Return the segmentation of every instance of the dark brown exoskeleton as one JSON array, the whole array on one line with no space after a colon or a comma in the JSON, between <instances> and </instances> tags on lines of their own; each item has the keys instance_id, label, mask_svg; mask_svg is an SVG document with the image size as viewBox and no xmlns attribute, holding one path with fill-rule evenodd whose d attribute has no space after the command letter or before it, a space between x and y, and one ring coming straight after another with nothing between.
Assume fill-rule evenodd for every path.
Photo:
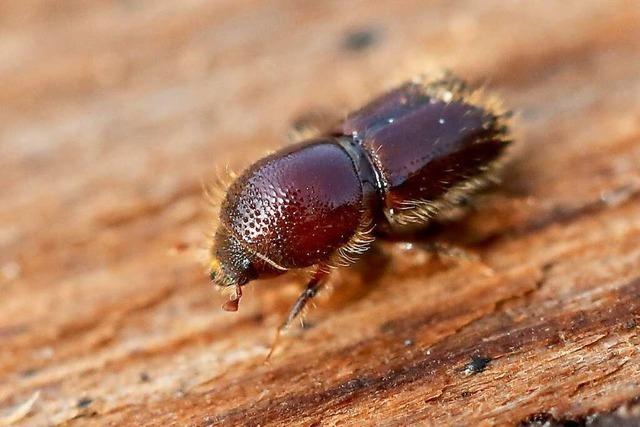
<instances>
[{"instance_id":1,"label":"dark brown exoskeleton","mask_svg":"<svg viewBox=\"0 0 640 427\"><path fill-rule=\"evenodd\" d=\"M431 81L411 81L374 100L363 108L351 114L336 127L320 136L283 149L254 163L229 187L221 207L219 226L214 236L210 276L215 284L235 291L235 296L222 307L228 310L237 310L242 286L255 279L278 275L293 269L313 268L313 275L279 330L284 330L322 286L332 267L351 262L368 249L380 230L389 235L407 227L421 226L452 209L472 193L484 187L493 180L509 143L507 121L509 114L500 108L498 102L450 75Z\"/></svg>"}]
</instances>

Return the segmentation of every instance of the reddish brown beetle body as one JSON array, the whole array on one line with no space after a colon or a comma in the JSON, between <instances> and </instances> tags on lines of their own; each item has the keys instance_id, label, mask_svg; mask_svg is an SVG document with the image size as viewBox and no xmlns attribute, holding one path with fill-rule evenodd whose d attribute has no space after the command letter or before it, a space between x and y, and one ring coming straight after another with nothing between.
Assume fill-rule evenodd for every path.
<instances>
[{"instance_id":1,"label":"reddish brown beetle body","mask_svg":"<svg viewBox=\"0 0 640 427\"><path fill-rule=\"evenodd\" d=\"M366 200L372 199L369 193L374 191L373 183L364 185L351 157L334 137L303 142L262 159L249 168L228 190L228 195L223 204L220 218L221 222L215 241L218 259L233 260L229 263L223 263L224 278L231 284L242 284L258 276L269 275L318 264L324 262L336 251L347 244L371 209ZM241 262L247 260L251 262L250 269Z\"/></svg>"},{"instance_id":2,"label":"reddish brown beetle body","mask_svg":"<svg viewBox=\"0 0 640 427\"><path fill-rule=\"evenodd\" d=\"M376 229L392 234L402 228L420 226L458 204L460 200L489 183L501 162L508 141L505 111L501 111L496 102L469 88L460 80L448 75L433 82L410 82L378 98L349 116L339 125L319 138L307 140L263 158L247 169L229 188L223 204L212 251L212 280L219 285L236 289L236 297L226 309L236 309L242 285L253 279L280 274L289 270L316 266L316 273L292 310L283 328L299 313L308 299L314 296L331 266L351 261L368 248Z\"/></svg>"}]
</instances>

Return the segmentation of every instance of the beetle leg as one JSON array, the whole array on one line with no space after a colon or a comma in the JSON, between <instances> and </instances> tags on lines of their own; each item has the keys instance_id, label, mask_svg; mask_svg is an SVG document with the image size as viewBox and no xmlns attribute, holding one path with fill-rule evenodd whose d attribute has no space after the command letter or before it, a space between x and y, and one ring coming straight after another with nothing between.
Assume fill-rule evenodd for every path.
<instances>
[{"instance_id":1,"label":"beetle leg","mask_svg":"<svg viewBox=\"0 0 640 427\"><path fill-rule=\"evenodd\" d=\"M450 258L462 261L469 262L480 261L480 257L475 253L464 248L444 242L423 242L416 245L426 251L434 254L442 258Z\"/></svg>"},{"instance_id":2,"label":"beetle leg","mask_svg":"<svg viewBox=\"0 0 640 427\"><path fill-rule=\"evenodd\" d=\"M421 249L436 255L441 259L451 259L457 261L469 263L470 262L478 263L483 269L487 275L492 275L496 273L492 268L484 263L478 254L459 246L444 242L421 242L414 245Z\"/></svg>"},{"instance_id":3,"label":"beetle leg","mask_svg":"<svg viewBox=\"0 0 640 427\"><path fill-rule=\"evenodd\" d=\"M336 114L325 109L315 109L299 115L293 121L288 135L291 143L295 143L317 137L334 133L340 121L340 117Z\"/></svg>"},{"instance_id":4,"label":"beetle leg","mask_svg":"<svg viewBox=\"0 0 640 427\"><path fill-rule=\"evenodd\" d=\"M278 329L277 329L275 338L266 359L267 362L273 353L278 343L280 338L286 331L290 325L303 310L309 301L316 296L318 292L325 283L329 273L326 267L322 266L319 266L312 277L307 284L304 291L299 296L290 310L286 319Z\"/></svg>"}]
</instances>

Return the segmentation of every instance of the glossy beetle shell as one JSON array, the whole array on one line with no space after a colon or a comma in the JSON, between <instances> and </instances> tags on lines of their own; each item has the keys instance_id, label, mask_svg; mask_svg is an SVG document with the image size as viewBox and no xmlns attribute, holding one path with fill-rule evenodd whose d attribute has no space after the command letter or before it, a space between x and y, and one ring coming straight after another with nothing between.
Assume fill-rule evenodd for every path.
<instances>
[{"instance_id":1,"label":"glossy beetle shell","mask_svg":"<svg viewBox=\"0 0 640 427\"><path fill-rule=\"evenodd\" d=\"M221 210L220 223L212 251L213 281L220 285L239 286L252 279L312 266L330 266L338 259L351 260L366 249L373 240L373 228L377 227L391 233L407 225L422 225L455 205L463 198L488 184L493 178L508 144L506 115L496 103L451 75L432 82L412 81L378 98L347 117L337 129L320 138L308 140L281 150L260 160L248 168L229 188Z\"/></svg>"},{"instance_id":2,"label":"glossy beetle shell","mask_svg":"<svg viewBox=\"0 0 640 427\"><path fill-rule=\"evenodd\" d=\"M364 211L362 186L352 160L341 146L333 139L320 139L296 145L267 157L256 163L233 184L222 208L221 220L239 240L284 269L299 268L315 264L327 257L350 239L357 228Z\"/></svg>"},{"instance_id":3,"label":"glossy beetle shell","mask_svg":"<svg viewBox=\"0 0 640 427\"><path fill-rule=\"evenodd\" d=\"M453 77L425 85L421 83L409 83L373 101L362 109L352 114L344 121L342 131L353 136L370 156L381 177L387 220L393 224L399 223L427 221L429 216L435 216L439 212L419 212L423 210L438 210L437 204L451 191L466 183L476 188L466 188L464 192L470 192L486 184L487 174L495 172L497 162L510 142L505 137L507 130L502 116L491 103L470 91L463 82ZM475 94L477 104L472 103Z\"/></svg>"}]
</instances>

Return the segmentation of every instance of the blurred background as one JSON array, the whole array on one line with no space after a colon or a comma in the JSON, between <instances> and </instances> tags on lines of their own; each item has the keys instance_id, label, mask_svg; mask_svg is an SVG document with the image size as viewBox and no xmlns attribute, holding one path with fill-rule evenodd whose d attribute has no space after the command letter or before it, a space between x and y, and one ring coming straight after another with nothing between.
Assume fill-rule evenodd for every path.
<instances>
[{"instance_id":1,"label":"blurred background","mask_svg":"<svg viewBox=\"0 0 640 427\"><path fill-rule=\"evenodd\" d=\"M308 423L312 408L266 418L272 401L292 391L338 384L359 369L372 373L383 358L363 355L363 365L325 365L316 359L322 343L344 349L359 342L393 314L383 308L390 278L352 311L324 305L315 316L325 327L312 332L271 367L261 365L274 329L297 292L295 279L251 290L237 316L219 312L222 299L209 285L199 254L213 223L201 190L227 164L238 171L267 152L284 145L293 118L318 108L346 112L413 75L447 68L500 94L519 116L518 143L504 188L484 199L485 213L474 214L451 239L478 246L495 269L538 259L509 245L493 256L487 240L505 230L519 230L593 203L623 202L634 196L640 175L640 9L636 1L411 1L399 1L101 0L4 0L0 2L0 391L0 424L49 425L59 423L191 424ZM348 422L364 416L365 397L350 415L336 411L330 416ZM494 420L512 422L537 409L531 401L525 408ZM637 211L629 211L615 224L637 231ZM406 350L388 347L388 360L401 360ZM293 360L309 377L284 370ZM556 253L550 250L523 240L522 247ZM374 322L362 322L371 311L381 317ZM466 404L472 414L482 407L479 402ZM638 247L626 242L625 253L637 253ZM436 338L423 336L423 348ZM342 335L335 328L357 328ZM597 407L595 397L583 409ZM571 238L554 236L549 243Z\"/></svg>"}]
</instances>

